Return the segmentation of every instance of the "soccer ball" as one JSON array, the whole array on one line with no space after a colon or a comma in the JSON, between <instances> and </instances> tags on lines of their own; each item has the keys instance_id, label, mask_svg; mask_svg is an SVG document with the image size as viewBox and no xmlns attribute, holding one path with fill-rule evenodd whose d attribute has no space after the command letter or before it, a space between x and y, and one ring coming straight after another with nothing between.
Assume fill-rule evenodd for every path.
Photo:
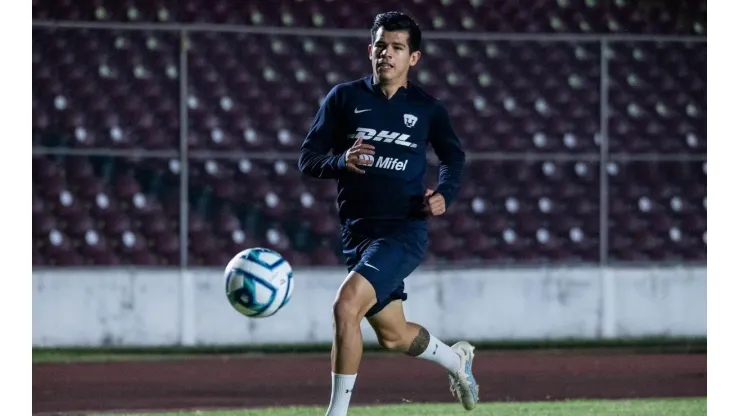
<instances>
[{"instance_id":1,"label":"soccer ball","mask_svg":"<svg viewBox=\"0 0 740 416\"><path fill-rule=\"evenodd\" d=\"M293 289L293 274L291 265L278 253L272 250L264 248L250 248L235 255L226 267L224 274L225 280L226 295L233 308L240 313L248 317L257 318L268 317L273 315L289 302Z\"/></svg>"}]
</instances>

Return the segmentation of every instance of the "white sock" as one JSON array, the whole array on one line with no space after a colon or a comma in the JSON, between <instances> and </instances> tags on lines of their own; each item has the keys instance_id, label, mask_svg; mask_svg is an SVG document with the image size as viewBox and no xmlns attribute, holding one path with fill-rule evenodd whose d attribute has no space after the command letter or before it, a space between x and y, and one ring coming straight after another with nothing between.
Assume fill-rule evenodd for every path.
<instances>
[{"instance_id":1,"label":"white sock","mask_svg":"<svg viewBox=\"0 0 740 416\"><path fill-rule=\"evenodd\" d=\"M332 372L332 390L330 404L326 414L326 416L346 416L347 414L355 381L357 375L345 375Z\"/></svg>"},{"instance_id":2,"label":"white sock","mask_svg":"<svg viewBox=\"0 0 740 416\"><path fill-rule=\"evenodd\" d=\"M423 353L416 357L434 362L446 368L448 372L455 372L461 367L461 357L450 347L442 342L434 336L430 334L430 340L428 346Z\"/></svg>"}]
</instances>

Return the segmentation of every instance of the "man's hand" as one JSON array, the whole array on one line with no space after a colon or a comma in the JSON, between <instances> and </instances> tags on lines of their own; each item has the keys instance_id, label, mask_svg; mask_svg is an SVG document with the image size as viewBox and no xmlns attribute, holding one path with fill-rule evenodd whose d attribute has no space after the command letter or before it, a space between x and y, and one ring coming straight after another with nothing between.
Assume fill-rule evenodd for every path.
<instances>
[{"instance_id":1,"label":"man's hand","mask_svg":"<svg viewBox=\"0 0 740 416\"><path fill-rule=\"evenodd\" d=\"M426 214L430 214L434 216L438 216L444 214L446 210L446 203L444 197L439 193L429 189L426 189L424 197L424 211Z\"/></svg>"},{"instance_id":2,"label":"man's hand","mask_svg":"<svg viewBox=\"0 0 740 416\"><path fill-rule=\"evenodd\" d=\"M360 166L372 166L372 158L362 158L361 155L369 155L371 156L375 154L373 145L363 143L362 139L358 139L348 151L344 154L346 169L352 172L364 174L364 170L360 169Z\"/></svg>"}]
</instances>

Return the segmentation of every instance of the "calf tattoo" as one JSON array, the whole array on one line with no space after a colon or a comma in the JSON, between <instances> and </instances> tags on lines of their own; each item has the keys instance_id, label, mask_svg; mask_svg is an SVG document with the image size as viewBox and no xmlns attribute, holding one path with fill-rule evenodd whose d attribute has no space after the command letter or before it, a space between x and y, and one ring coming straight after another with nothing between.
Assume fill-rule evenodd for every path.
<instances>
[{"instance_id":1,"label":"calf tattoo","mask_svg":"<svg viewBox=\"0 0 740 416\"><path fill-rule=\"evenodd\" d=\"M421 327L417 336L413 340L406 354L415 357L421 355L425 351L429 344L430 340L430 335L428 331L423 327Z\"/></svg>"}]
</instances>

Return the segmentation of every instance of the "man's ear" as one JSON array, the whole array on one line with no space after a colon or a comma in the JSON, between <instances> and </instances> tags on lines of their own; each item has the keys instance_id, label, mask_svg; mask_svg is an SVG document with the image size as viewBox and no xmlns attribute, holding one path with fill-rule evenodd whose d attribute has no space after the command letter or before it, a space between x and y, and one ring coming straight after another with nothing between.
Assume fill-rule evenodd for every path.
<instances>
[{"instance_id":1,"label":"man's ear","mask_svg":"<svg viewBox=\"0 0 740 416\"><path fill-rule=\"evenodd\" d=\"M414 51L410 56L410 60L409 64L410 66L414 66L417 64L421 57L421 52L419 51Z\"/></svg>"}]
</instances>

